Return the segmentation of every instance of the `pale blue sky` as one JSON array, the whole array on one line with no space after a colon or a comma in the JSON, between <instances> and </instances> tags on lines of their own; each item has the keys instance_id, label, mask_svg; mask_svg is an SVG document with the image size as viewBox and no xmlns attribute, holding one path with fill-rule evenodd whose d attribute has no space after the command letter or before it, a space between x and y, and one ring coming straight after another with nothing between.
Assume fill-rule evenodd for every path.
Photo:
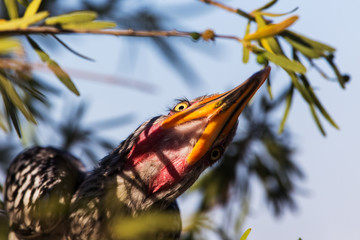
<instances>
[{"instance_id":1,"label":"pale blue sky","mask_svg":"<svg viewBox=\"0 0 360 240\"><path fill-rule=\"evenodd\" d=\"M281 240L294 240L300 237L311 240L325 239L330 240L340 239L353 240L360 239L360 230L358 224L360 213L360 158L358 153L360 128L359 89L359 46L360 40L358 22L359 1L345 0L341 1L327 0L308 1L280 0L272 12L286 12L298 7L299 20L291 29L323 41L337 48L336 61L342 71L351 74L351 81L343 91L336 83L328 82L320 77L314 70L310 70L309 75L318 96L340 127L340 131L334 129L323 120L328 136L323 138L315 125L307 106L297 93L288 122L297 150L296 159L306 175L305 180L299 185L305 194L298 194L297 200L299 209L296 213L287 212L282 218L274 220L257 190L254 195L251 213L245 225L253 229L248 240L276 239ZM78 58L66 51L61 54L58 50L52 55L65 67L81 69L92 72L117 75L122 78L133 79L153 84L157 90L156 94L145 94L136 90L74 78L83 98L92 103L86 122L92 122L129 113L136 113L136 120L126 127L103 133L119 142L129 134L143 121L157 114L162 114L173 103L173 99L185 96L191 98L208 93L219 92L227 90L241 82L261 67L255 63L243 65L241 61L242 45L232 41L219 40L214 43L199 44L188 40L173 39L186 59L201 77L201 84L195 88L190 88L164 59L150 46L134 39L124 39L112 37L85 36L76 38L67 36L60 39L71 41L70 45L79 51L97 60L93 63ZM207 12L200 10L207 6L197 1L171 1L159 0L150 2L160 12L166 12L170 16L175 15L183 28L178 30L203 30L210 27L220 34L241 35L244 31L245 20L219 9L213 9ZM273 81L275 91L290 81L280 68L273 66ZM265 3L265 1L251 1L223 1L230 5L249 11ZM193 3L193 11L188 15L180 15L175 8L181 2ZM136 61L129 61L128 56L136 51ZM65 94L63 98L70 98L70 102L79 100ZM199 11L197 19L192 17ZM203 51L196 50L199 45Z\"/></svg>"}]
</instances>

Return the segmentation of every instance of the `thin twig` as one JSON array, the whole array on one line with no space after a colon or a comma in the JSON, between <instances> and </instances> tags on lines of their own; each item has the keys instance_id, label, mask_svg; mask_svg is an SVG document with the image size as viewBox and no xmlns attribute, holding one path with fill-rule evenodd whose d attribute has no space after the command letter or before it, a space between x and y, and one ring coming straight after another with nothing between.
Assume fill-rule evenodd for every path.
<instances>
[{"instance_id":1,"label":"thin twig","mask_svg":"<svg viewBox=\"0 0 360 240\"><path fill-rule=\"evenodd\" d=\"M203 2L207 4L211 4L212 5L228 11L231 12L238 14L252 21L255 21L255 18L250 14L249 14L242 10L237 8L233 8L229 6L223 4L216 1L210 0L201 0L199 1Z\"/></svg>"},{"instance_id":2,"label":"thin twig","mask_svg":"<svg viewBox=\"0 0 360 240\"><path fill-rule=\"evenodd\" d=\"M122 30L89 29L63 29L54 27L42 26L34 26L36 27L31 27L16 29L0 30L0 36L7 35L12 35L10 36L19 35L25 35L30 34L34 35L49 34L53 35L56 34L89 34L104 35L121 36L144 37L189 37L194 38L194 33L203 38L203 33L189 32L179 31L175 30L165 31L156 31L136 30L132 29ZM215 38L231 39L239 41L243 40L236 36L224 35L214 35ZM205 38L204 38L204 40L210 40ZM204 33L208 31L207 29Z\"/></svg>"}]
</instances>

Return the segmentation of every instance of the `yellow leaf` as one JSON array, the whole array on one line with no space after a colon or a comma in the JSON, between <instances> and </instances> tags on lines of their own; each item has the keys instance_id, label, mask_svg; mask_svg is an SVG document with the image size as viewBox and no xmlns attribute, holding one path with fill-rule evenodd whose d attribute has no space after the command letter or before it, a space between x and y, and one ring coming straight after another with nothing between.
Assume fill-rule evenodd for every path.
<instances>
[{"instance_id":1,"label":"yellow leaf","mask_svg":"<svg viewBox=\"0 0 360 240\"><path fill-rule=\"evenodd\" d=\"M30 17L36 14L42 1L43 0L35 0L31 1L31 2L26 9L25 13L24 14L24 18L29 17Z\"/></svg>"},{"instance_id":2,"label":"yellow leaf","mask_svg":"<svg viewBox=\"0 0 360 240\"><path fill-rule=\"evenodd\" d=\"M32 122L35 124L36 124L36 120L22 100L11 83L4 75L0 74L0 87L6 91L6 93L11 101L22 113L25 116L27 120Z\"/></svg>"},{"instance_id":3,"label":"yellow leaf","mask_svg":"<svg viewBox=\"0 0 360 240\"><path fill-rule=\"evenodd\" d=\"M74 12L57 16L51 17L47 19L46 19L45 23L46 25L50 25L61 24L59 25L68 24L77 23L93 21L94 20L97 18L97 13L92 11L76 11L78 12Z\"/></svg>"},{"instance_id":4,"label":"yellow leaf","mask_svg":"<svg viewBox=\"0 0 360 240\"><path fill-rule=\"evenodd\" d=\"M46 11L42 11L30 17L22 18L13 20L0 24L0 31L9 30L20 28L24 28L35 23L40 21L47 17L50 14Z\"/></svg>"},{"instance_id":5,"label":"yellow leaf","mask_svg":"<svg viewBox=\"0 0 360 240\"><path fill-rule=\"evenodd\" d=\"M243 63L247 63L249 60L249 55L250 51L248 47L249 45L249 41L245 41L241 42L243 43ZM251 22L249 21L246 28L245 35L245 37L248 33L249 35L250 29L250 24Z\"/></svg>"},{"instance_id":6,"label":"yellow leaf","mask_svg":"<svg viewBox=\"0 0 360 240\"><path fill-rule=\"evenodd\" d=\"M251 231L251 228L250 228L248 229L247 229L241 237L240 240L246 240Z\"/></svg>"},{"instance_id":7,"label":"yellow leaf","mask_svg":"<svg viewBox=\"0 0 360 240\"><path fill-rule=\"evenodd\" d=\"M11 52L15 49L21 47L21 44L19 40L12 38L5 37L7 38L2 37L1 39L0 37L0 54L6 54Z\"/></svg>"},{"instance_id":8,"label":"yellow leaf","mask_svg":"<svg viewBox=\"0 0 360 240\"><path fill-rule=\"evenodd\" d=\"M260 40L262 47L263 47L268 51L274 54L274 52L272 50L268 41L268 38L264 38L260 39Z\"/></svg>"},{"instance_id":9,"label":"yellow leaf","mask_svg":"<svg viewBox=\"0 0 360 240\"><path fill-rule=\"evenodd\" d=\"M251 34L247 35L244 39L245 40L255 40L259 39L273 36L283 31L294 23L300 17L296 16L292 16L277 24L270 24L258 29L257 31Z\"/></svg>"},{"instance_id":10,"label":"yellow leaf","mask_svg":"<svg viewBox=\"0 0 360 240\"><path fill-rule=\"evenodd\" d=\"M14 19L18 18L18 8L15 0L4 0L5 5L7 9L8 14L10 18L10 19Z\"/></svg>"}]
</instances>

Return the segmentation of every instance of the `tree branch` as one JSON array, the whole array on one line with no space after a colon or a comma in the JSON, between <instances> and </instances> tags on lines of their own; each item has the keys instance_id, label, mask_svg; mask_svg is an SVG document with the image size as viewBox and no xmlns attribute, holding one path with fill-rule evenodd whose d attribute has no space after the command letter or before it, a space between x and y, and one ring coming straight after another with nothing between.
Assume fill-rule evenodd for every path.
<instances>
[{"instance_id":1,"label":"tree branch","mask_svg":"<svg viewBox=\"0 0 360 240\"><path fill-rule=\"evenodd\" d=\"M226 35L217 35L211 30L206 30L202 33L192 32L187 32L174 30L166 31L156 31L136 30L132 29L122 30L116 30L94 29L63 29L54 27L42 26L37 26L35 27L31 27L14 29L0 30L0 36L8 35L6 36L24 35L33 34L31 35L48 34L89 34L104 35L121 36L144 37L190 37L197 41L200 38L202 38L206 41L213 40L216 38L228 39L232 39L241 42L243 40L236 36Z\"/></svg>"},{"instance_id":2,"label":"tree branch","mask_svg":"<svg viewBox=\"0 0 360 240\"><path fill-rule=\"evenodd\" d=\"M255 21L255 18L250 14L249 14L242 10L237 8L233 8L223 4L216 1L210 0L200 0L200 1L205 3L208 4L221 8L230 12L232 12L242 16L252 21Z\"/></svg>"}]
</instances>

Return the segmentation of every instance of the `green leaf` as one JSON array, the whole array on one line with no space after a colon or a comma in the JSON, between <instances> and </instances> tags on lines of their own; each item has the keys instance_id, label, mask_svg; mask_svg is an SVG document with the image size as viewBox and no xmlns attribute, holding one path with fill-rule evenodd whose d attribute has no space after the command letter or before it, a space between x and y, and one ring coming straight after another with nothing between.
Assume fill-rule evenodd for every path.
<instances>
[{"instance_id":1,"label":"green leaf","mask_svg":"<svg viewBox=\"0 0 360 240\"><path fill-rule=\"evenodd\" d=\"M248 41L244 41L242 42L243 44L243 60L242 58L243 63L247 63L249 60L250 51L248 47L249 42ZM250 33L250 27L251 21L248 21L248 23L246 27L245 36Z\"/></svg>"},{"instance_id":2,"label":"green leaf","mask_svg":"<svg viewBox=\"0 0 360 240\"><path fill-rule=\"evenodd\" d=\"M36 120L27 108L18 94L14 88L11 83L6 77L1 74L0 75L0 85L1 87L6 93L9 98L10 101L19 109L26 118L27 120L32 122L35 124L36 124Z\"/></svg>"},{"instance_id":3,"label":"green leaf","mask_svg":"<svg viewBox=\"0 0 360 240\"><path fill-rule=\"evenodd\" d=\"M310 58L314 58L315 59L320 57L323 56L323 52L320 50L312 48L312 46L307 44L306 43L301 41L297 41L285 36L284 39L289 42L289 44L299 51L305 56Z\"/></svg>"},{"instance_id":4,"label":"green leaf","mask_svg":"<svg viewBox=\"0 0 360 240\"><path fill-rule=\"evenodd\" d=\"M246 240L251 231L251 228L250 228L246 230L241 237L240 240Z\"/></svg>"},{"instance_id":5,"label":"green leaf","mask_svg":"<svg viewBox=\"0 0 360 240\"><path fill-rule=\"evenodd\" d=\"M14 19L18 18L18 9L17 4L15 0L4 0L5 5L7 9L8 14L10 18L10 19Z\"/></svg>"},{"instance_id":6,"label":"green leaf","mask_svg":"<svg viewBox=\"0 0 360 240\"><path fill-rule=\"evenodd\" d=\"M74 12L57 16L51 17L46 19L45 22L46 25L53 25L58 24L62 25L65 24L74 23L87 22L95 20L97 17L97 13L93 11L76 11L78 12Z\"/></svg>"},{"instance_id":7,"label":"green leaf","mask_svg":"<svg viewBox=\"0 0 360 240\"><path fill-rule=\"evenodd\" d=\"M285 70L288 74L289 75L292 82L294 86L299 92L305 100L309 103L313 102L312 101L312 99L308 92L305 88L299 81L298 76L292 71Z\"/></svg>"},{"instance_id":8,"label":"green leaf","mask_svg":"<svg viewBox=\"0 0 360 240\"><path fill-rule=\"evenodd\" d=\"M345 80L343 76L340 72L336 65L333 61L333 55L330 55L325 57L326 61L328 62L330 66L333 70L336 76L338 81L342 88L345 88Z\"/></svg>"},{"instance_id":9,"label":"green leaf","mask_svg":"<svg viewBox=\"0 0 360 240\"><path fill-rule=\"evenodd\" d=\"M286 98L286 102L285 111L279 127L278 133L280 134L284 131L286 120L287 120L290 109L292 102L294 89L294 85L292 83L291 86L287 94Z\"/></svg>"},{"instance_id":10,"label":"green leaf","mask_svg":"<svg viewBox=\"0 0 360 240\"><path fill-rule=\"evenodd\" d=\"M24 14L24 18L29 17L30 17L36 14L39 8L42 1L43 0L32 0L31 2L26 9L25 13Z\"/></svg>"},{"instance_id":11,"label":"green leaf","mask_svg":"<svg viewBox=\"0 0 360 240\"><path fill-rule=\"evenodd\" d=\"M273 93L272 95L271 85L270 76L269 76L266 82L267 82L267 91L271 100L273 99Z\"/></svg>"},{"instance_id":12,"label":"green leaf","mask_svg":"<svg viewBox=\"0 0 360 240\"><path fill-rule=\"evenodd\" d=\"M274 5L277 1L278 0L273 0L263 6L253 11L255 12L259 12L263 10L267 9Z\"/></svg>"},{"instance_id":13,"label":"green leaf","mask_svg":"<svg viewBox=\"0 0 360 240\"><path fill-rule=\"evenodd\" d=\"M257 23L258 27L258 29L259 29L266 26L267 25L266 22L260 12L256 12L254 15L256 23Z\"/></svg>"},{"instance_id":14,"label":"green leaf","mask_svg":"<svg viewBox=\"0 0 360 240\"><path fill-rule=\"evenodd\" d=\"M27 37L28 40L31 45L42 61L46 63L49 68L65 86L71 91L75 94L79 96L80 94L68 74L64 71L62 69L55 61L51 59L47 53L43 51L40 47L34 40L29 37Z\"/></svg>"},{"instance_id":15,"label":"green leaf","mask_svg":"<svg viewBox=\"0 0 360 240\"><path fill-rule=\"evenodd\" d=\"M308 81L306 77L307 76L301 75L300 78L301 78L303 82L305 87L309 93L309 94L312 99L312 101L317 108L318 108L322 115L326 118L329 123L337 129L339 129L339 127L331 117L322 105L321 103L315 94Z\"/></svg>"},{"instance_id":16,"label":"green leaf","mask_svg":"<svg viewBox=\"0 0 360 240\"><path fill-rule=\"evenodd\" d=\"M16 110L16 109L13 104L10 100L7 93L6 93L4 89L1 89L3 100L7 114L8 118L10 118L13 125L16 131L18 136L21 138L20 124Z\"/></svg>"},{"instance_id":17,"label":"green leaf","mask_svg":"<svg viewBox=\"0 0 360 240\"><path fill-rule=\"evenodd\" d=\"M306 73L306 69L300 62L291 60L284 56L285 55L274 54L267 51L263 51L262 53L258 53L260 54L270 61L280 66L281 67L286 70L302 73Z\"/></svg>"},{"instance_id":18,"label":"green leaf","mask_svg":"<svg viewBox=\"0 0 360 240\"><path fill-rule=\"evenodd\" d=\"M321 52L326 51L330 52L334 52L336 49L330 46L325 44L308 38L300 34L298 34L292 31L286 30L281 33L282 36L290 38L294 41L301 42L302 44L306 44L314 49Z\"/></svg>"},{"instance_id":19,"label":"green leaf","mask_svg":"<svg viewBox=\"0 0 360 240\"><path fill-rule=\"evenodd\" d=\"M6 121L2 113L0 113L0 127L4 132L8 132L8 128L6 124Z\"/></svg>"},{"instance_id":20,"label":"green leaf","mask_svg":"<svg viewBox=\"0 0 360 240\"><path fill-rule=\"evenodd\" d=\"M269 37L278 34L283 31L294 23L300 17L296 16L292 16L279 23L275 24L271 24L261 27L255 32L246 36L245 36L244 40L257 40L263 38Z\"/></svg>"},{"instance_id":21,"label":"green leaf","mask_svg":"<svg viewBox=\"0 0 360 240\"><path fill-rule=\"evenodd\" d=\"M320 121L318 117L315 109L313 104L311 104L313 103L309 104L310 110L313 117L321 133L325 136L326 136L326 132L324 130Z\"/></svg>"},{"instance_id":22,"label":"green leaf","mask_svg":"<svg viewBox=\"0 0 360 240\"><path fill-rule=\"evenodd\" d=\"M284 16L290 14L294 12L299 8L298 7L294 8L294 9L290 11L285 13L275 14L276 13L261 12L261 15L271 17L279 17Z\"/></svg>"},{"instance_id":23,"label":"green leaf","mask_svg":"<svg viewBox=\"0 0 360 240\"><path fill-rule=\"evenodd\" d=\"M6 37L0 37L0 54L7 54L15 50L16 49L21 48L21 43L18 39Z\"/></svg>"},{"instance_id":24,"label":"green leaf","mask_svg":"<svg viewBox=\"0 0 360 240\"><path fill-rule=\"evenodd\" d=\"M64 29L103 29L112 28L116 27L116 23L108 21L93 21L91 22L72 23L67 24L63 24L62 27Z\"/></svg>"},{"instance_id":25,"label":"green leaf","mask_svg":"<svg viewBox=\"0 0 360 240\"><path fill-rule=\"evenodd\" d=\"M275 37L268 37L266 38L261 38L260 41L263 47L268 51L272 53L279 54L283 54L283 52L278 42ZM255 15L255 19L258 25L258 27L259 29L264 27L266 26L266 22L260 12Z\"/></svg>"},{"instance_id":26,"label":"green leaf","mask_svg":"<svg viewBox=\"0 0 360 240\"><path fill-rule=\"evenodd\" d=\"M260 41L263 47L271 53L277 54L280 55L284 55L284 54L276 38L274 37L267 37L269 38L264 38L260 39Z\"/></svg>"},{"instance_id":27,"label":"green leaf","mask_svg":"<svg viewBox=\"0 0 360 240\"><path fill-rule=\"evenodd\" d=\"M5 22L0 24L0 31L3 30L12 30L18 28L24 28L35 23L40 21L47 17L50 14L46 11L42 11L30 17L22 18L17 19Z\"/></svg>"},{"instance_id":28,"label":"green leaf","mask_svg":"<svg viewBox=\"0 0 360 240\"><path fill-rule=\"evenodd\" d=\"M27 0L17 0L18 3L25 7L27 7L29 5L29 1Z\"/></svg>"}]
</instances>

